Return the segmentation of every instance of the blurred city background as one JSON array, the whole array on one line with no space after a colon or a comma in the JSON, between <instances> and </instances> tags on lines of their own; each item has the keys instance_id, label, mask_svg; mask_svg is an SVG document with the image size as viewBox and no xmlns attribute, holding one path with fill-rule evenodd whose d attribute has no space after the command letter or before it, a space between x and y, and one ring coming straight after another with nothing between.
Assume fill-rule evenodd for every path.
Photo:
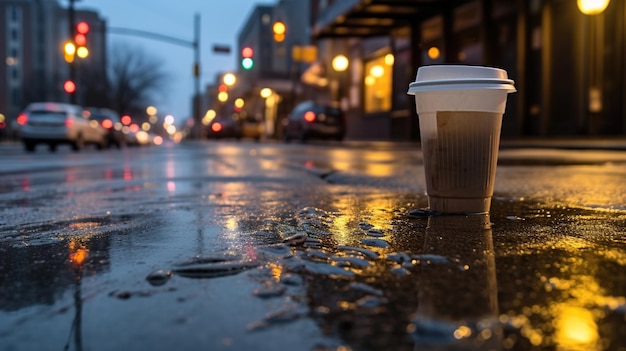
<instances>
[{"instance_id":1,"label":"blurred city background","mask_svg":"<svg viewBox=\"0 0 626 351\"><path fill-rule=\"evenodd\" d=\"M18 117L30 102L65 102L87 107L108 108L127 118L128 124L178 141L186 137L205 138L212 119L222 116L257 125L260 139L284 139L283 121L299 102L308 101L341 109L345 115L345 138L353 140L419 140L419 130L412 96L405 94L420 65L451 63L502 67L516 83L518 92L509 96L501 137L591 136L624 135L626 131L626 90L625 1L617 0L285 0L255 4L248 13L232 20L239 30L235 38L220 38L220 28L204 26L199 11L188 18L188 38L171 35L165 25L158 33L131 22L126 28L109 26L109 21L90 0L0 0L0 55L5 59L0 68L0 137L19 138ZM185 116L172 116L161 110L159 94L171 89L166 68L158 61L159 52L148 52L152 42L168 42L191 67L185 67L193 93L181 105L190 107ZM233 63L207 78L202 74L212 59L220 55L232 57ZM145 50L111 44L111 36L140 38L146 41ZM231 2L212 5L217 13Z\"/></svg>"}]
</instances>

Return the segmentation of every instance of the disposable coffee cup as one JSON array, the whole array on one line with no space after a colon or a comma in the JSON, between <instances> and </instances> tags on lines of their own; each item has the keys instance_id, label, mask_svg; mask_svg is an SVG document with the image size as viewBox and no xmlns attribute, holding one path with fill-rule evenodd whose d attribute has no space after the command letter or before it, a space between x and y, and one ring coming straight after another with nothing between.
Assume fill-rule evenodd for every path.
<instances>
[{"instance_id":1,"label":"disposable coffee cup","mask_svg":"<svg viewBox=\"0 0 626 351\"><path fill-rule=\"evenodd\" d=\"M420 132L426 179L426 184L429 207L431 211L442 213L489 213L494 187L502 121L508 94L516 91L513 80L509 79L506 70L491 67L458 65L434 65L419 67L416 80L409 85L408 94L415 95L416 110L419 117Z\"/></svg>"}]
</instances>

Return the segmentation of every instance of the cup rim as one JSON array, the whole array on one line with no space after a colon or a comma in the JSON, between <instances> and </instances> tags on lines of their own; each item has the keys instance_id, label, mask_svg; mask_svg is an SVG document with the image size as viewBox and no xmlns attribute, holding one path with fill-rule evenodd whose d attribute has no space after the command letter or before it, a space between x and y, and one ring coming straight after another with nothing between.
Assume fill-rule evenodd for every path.
<instances>
[{"instance_id":1,"label":"cup rim","mask_svg":"<svg viewBox=\"0 0 626 351\"><path fill-rule=\"evenodd\" d=\"M465 79L447 79L433 80L417 81L410 83L409 87L408 94L419 92L466 89L498 89L505 90L510 93L515 92L514 81L510 79L490 78L469 78Z\"/></svg>"}]
</instances>

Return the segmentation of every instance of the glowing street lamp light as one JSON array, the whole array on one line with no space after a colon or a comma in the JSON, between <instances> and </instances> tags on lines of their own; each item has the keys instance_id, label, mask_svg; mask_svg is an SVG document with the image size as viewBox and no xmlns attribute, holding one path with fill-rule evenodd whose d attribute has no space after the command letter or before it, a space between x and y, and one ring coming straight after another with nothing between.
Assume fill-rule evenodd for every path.
<instances>
[{"instance_id":1,"label":"glowing street lamp light","mask_svg":"<svg viewBox=\"0 0 626 351\"><path fill-rule=\"evenodd\" d=\"M223 79L223 83L228 86L232 86L236 83L236 79L237 80L235 75L231 73L228 73L224 75Z\"/></svg>"},{"instance_id":2,"label":"glowing street lamp light","mask_svg":"<svg viewBox=\"0 0 626 351\"><path fill-rule=\"evenodd\" d=\"M174 123L175 119L174 118L171 114L169 114L164 117L164 122L169 125L175 124Z\"/></svg>"},{"instance_id":3,"label":"glowing street lamp light","mask_svg":"<svg viewBox=\"0 0 626 351\"><path fill-rule=\"evenodd\" d=\"M239 109L242 109L244 107L245 103L245 101L241 98L237 98L234 103L235 107Z\"/></svg>"},{"instance_id":4,"label":"glowing street lamp light","mask_svg":"<svg viewBox=\"0 0 626 351\"><path fill-rule=\"evenodd\" d=\"M227 92L219 92L217 96L218 100L221 102L226 102L228 100L229 96Z\"/></svg>"},{"instance_id":5,"label":"glowing street lamp light","mask_svg":"<svg viewBox=\"0 0 626 351\"><path fill-rule=\"evenodd\" d=\"M349 61L347 57L343 55L338 55L333 58L333 59L331 64L333 69L338 72L342 72L346 70L347 69L349 65Z\"/></svg>"},{"instance_id":6,"label":"glowing street lamp light","mask_svg":"<svg viewBox=\"0 0 626 351\"><path fill-rule=\"evenodd\" d=\"M588 15L594 15L601 14L608 6L610 0L577 0L577 4L579 9L583 14Z\"/></svg>"},{"instance_id":7,"label":"glowing street lamp light","mask_svg":"<svg viewBox=\"0 0 626 351\"><path fill-rule=\"evenodd\" d=\"M267 98L271 96L273 93L273 91L269 88L262 88L260 92L260 96L263 98Z\"/></svg>"},{"instance_id":8,"label":"glowing street lamp light","mask_svg":"<svg viewBox=\"0 0 626 351\"><path fill-rule=\"evenodd\" d=\"M344 55L339 54L332 59L331 64L333 70L339 73L340 77L332 82L331 84L332 93L334 97L332 102L338 106L339 106L342 100L343 92L343 81L344 77L341 73L347 70L349 65L349 59Z\"/></svg>"}]
</instances>

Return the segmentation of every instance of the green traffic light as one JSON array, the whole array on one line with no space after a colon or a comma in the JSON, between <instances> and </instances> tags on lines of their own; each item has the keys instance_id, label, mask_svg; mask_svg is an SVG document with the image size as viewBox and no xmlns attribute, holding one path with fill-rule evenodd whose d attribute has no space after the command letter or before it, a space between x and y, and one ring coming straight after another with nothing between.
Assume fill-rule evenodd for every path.
<instances>
[{"instance_id":1,"label":"green traffic light","mask_svg":"<svg viewBox=\"0 0 626 351\"><path fill-rule=\"evenodd\" d=\"M254 63L253 59L251 58L243 58L241 62L242 68L246 70L250 70L253 67Z\"/></svg>"}]
</instances>

